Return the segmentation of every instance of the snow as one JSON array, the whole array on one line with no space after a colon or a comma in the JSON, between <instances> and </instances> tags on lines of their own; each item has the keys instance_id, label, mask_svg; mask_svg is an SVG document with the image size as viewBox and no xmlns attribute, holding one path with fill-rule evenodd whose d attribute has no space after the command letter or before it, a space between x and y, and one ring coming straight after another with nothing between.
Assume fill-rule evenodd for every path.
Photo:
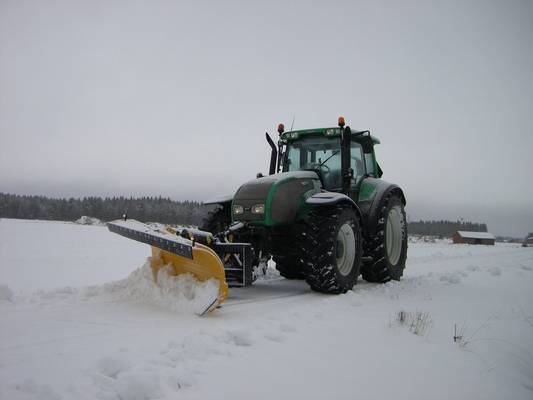
<instances>
[{"instance_id":1,"label":"snow","mask_svg":"<svg viewBox=\"0 0 533 400\"><path fill-rule=\"evenodd\" d=\"M74 222L77 224L84 225L94 225L103 226L106 224L97 218L87 216L83 216Z\"/></svg>"},{"instance_id":2,"label":"snow","mask_svg":"<svg viewBox=\"0 0 533 400\"><path fill-rule=\"evenodd\" d=\"M503 398L532 399L533 391L533 249L510 244L491 246L453 245L448 241L410 243L408 265L402 281L383 284L358 283L353 291L335 297L312 293L304 282L283 280L272 270L252 287L230 290L230 297L220 309L201 319L194 314L195 301L217 287L197 285L190 277L174 278L162 275L159 288L152 284L146 263L149 247L110 233L105 228L62 223L0 220L0 399L146 399L275 398L396 399ZM177 287L183 292L178 295L171 289Z\"/></svg>"},{"instance_id":3,"label":"snow","mask_svg":"<svg viewBox=\"0 0 533 400\"><path fill-rule=\"evenodd\" d=\"M171 276L166 268L159 269L157 277L157 284L155 284L149 259L143 266L132 273L127 279L107 284L100 288L89 288L81 292L87 297L97 296L108 294L131 300L154 304L176 311L191 311L197 314L203 313L219 295L219 282L215 279L211 279L204 282L198 282L191 273L178 276Z\"/></svg>"},{"instance_id":4,"label":"snow","mask_svg":"<svg viewBox=\"0 0 533 400\"><path fill-rule=\"evenodd\" d=\"M92 285L125 278L132 270L141 265L150 252L146 245L112 234L104 226L85 226L62 222L18 220L1 218L0 223L0 284L7 284L15 293L20 290L31 291L53 289L60 286L70 286L74 287Z\"/></svg>"},{"instance_id":5,"label":"snow","mask_svg":"<svg viewBox=\"0 0 533 400\"><path fill-rule=\"evenodd\" d=\"M462 237L464 238L483 239L495 239L494 235L490 233L486 232L479 232L461 231L456 232Z\"/></svg>"}]
</instances>

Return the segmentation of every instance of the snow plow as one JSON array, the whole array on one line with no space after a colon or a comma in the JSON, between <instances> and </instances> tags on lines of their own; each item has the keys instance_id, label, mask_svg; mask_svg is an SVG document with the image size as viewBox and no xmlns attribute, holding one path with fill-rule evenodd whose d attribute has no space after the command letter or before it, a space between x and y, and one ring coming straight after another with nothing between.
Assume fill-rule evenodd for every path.
<instances>
[{"instance_id":1,"label":"snow plow","mask_svg":"<svg viewBox=\"0 0 533 400\"><path fill-rule=\"evenodd\" d=\"M200 281L215 279L219 280L219 295L206 309L205 314L217 307L228 296L228 286L248 286L266 270L267 262L272 258L280 275L288 279L305 279L312 290L324 293L344 293L356 284L359 276L370 282L384 282L402 277L407 255L407 226L405 208L406 201L402 188L381 179L383 172L376 160L374 146L380 143L368 130L356 131L345 125L344 118L340 117L337 127L300 130L285 132L282 123L278 127L279 138L277 147L267 132L266 138L271 150L269 176L257 174L257 178L243 184L234 194L203 203L215 206L200 229L180 228L157 228L132 220L119 220L108 224L110 231L153 246L151 263L155 281L160 267L170 266L171 274L178 275L190 272Z\"/></svg>"},{"instance_id":2,"label":"snow plow","mask_svg":"<svg viewBox=\"0 0 533 400\"><path fill-rule=\"evenodd\" d=\"M228 297L228 285L223 260L233 256L237 261L231 271L233 277L240 276L240 281L234 280L230 282L235 286L245 286L249 284L251 268L251 245L246 243L222 243L210 233L196 229L167 227L163 228L155 228L135 220L128 220L125 216L124 219L111 222L107 224L109 230L122 236L150 245L152 254L150 261L154 280L157 284L158 271L164 267L169 267L168 273L172 276L189 273L193 275L198 281L205 281L211 279L217 279L219 286L219 293L200 314L203 315L214 309Z\"/></svg>"}]
</instances>

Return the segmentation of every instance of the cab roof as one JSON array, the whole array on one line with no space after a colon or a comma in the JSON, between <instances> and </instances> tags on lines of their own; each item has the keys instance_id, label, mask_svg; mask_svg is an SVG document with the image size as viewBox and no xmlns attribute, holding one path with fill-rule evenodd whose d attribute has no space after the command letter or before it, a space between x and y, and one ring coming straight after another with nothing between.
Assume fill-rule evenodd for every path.
<instances>
[{"instance_id":1,"label":"cab roof","mask_svg":"<svg viewBox=\"0 0 533 400\"><path fill-rule=\"evenodd\" d=\"M340 136L342 130L338 127L328 127L326 128L305 129L299 130L294 130L285 132L281 135L281 139L288 141L293 141L301 139L305 137L320 136L331 137L335 137ZM352 130L352 134L357 133L363 134L367 133L370 137L374 145L380 144L380 140L376 137L369 134L371 133L367 130L360 131L356 130Z\"/></svg>"}]
</instances>

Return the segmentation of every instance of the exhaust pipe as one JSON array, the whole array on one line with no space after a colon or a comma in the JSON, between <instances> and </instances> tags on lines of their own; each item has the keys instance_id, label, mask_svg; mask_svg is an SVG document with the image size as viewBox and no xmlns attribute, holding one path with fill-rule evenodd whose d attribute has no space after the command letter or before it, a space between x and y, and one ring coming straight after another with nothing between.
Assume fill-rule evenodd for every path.
<instances>
[{"instance_id":1,"label":"exhaust pipe","mask_svg":"<svg viewBox=\"0 0 533 400\"><path fill-rule=\"evenodd\" d=\"M266 139L270 146L272 150L271 151L271 155L269 171L269 175L272 175L276 173L276 168L277 158L278 152L274 143L268 133L266 133Z\"/></svg>"}]
</instances>

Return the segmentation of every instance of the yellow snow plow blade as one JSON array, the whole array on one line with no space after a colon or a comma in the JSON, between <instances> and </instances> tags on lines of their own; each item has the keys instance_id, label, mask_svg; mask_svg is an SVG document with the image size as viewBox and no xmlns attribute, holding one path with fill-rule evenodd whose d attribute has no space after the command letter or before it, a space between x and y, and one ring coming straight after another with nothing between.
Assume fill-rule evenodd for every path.
<instances>
[{"instance_id":1,"label":"yellow snow plow blade","mask_svg":"<svg viewBox=\"0 0 533 400\"><path fill-rule=\"evenodd\" d=\"M171 265L170 275L176 276L181 274L190 273L194 275L199 281L205 281L215 277L219 282L219 294L218 301L220 305L228 296L228 285L225 279L224 265L216 253L211 249L204 245L196 243L192 249L192 259L187 258L161 249L155 246L151 246L152 253L151 264L153 275L156 282L159 269L166 265Z\"/></svg>"},{"instance_id":2,"label":"yellow snow plow blade","mask_svg":"<svg viewBox=\"0 0 533 400\"><path fill-rule=\"evenodd\" d=\"M213 278L219 281L219 294L200 315L203 315L214 309L228 297L228 289L223 262L214 250L204 244L176 235L176 231L170 228L155 228L135 220L117 220L107 224L110 231L134 240L151 245L152 255L151 264L154 280L157 284L158 271L163 267L170 266L170 275L176 276L189 273L195 276L198 281L206 281Z\"/></svg>"}]
</instances>

